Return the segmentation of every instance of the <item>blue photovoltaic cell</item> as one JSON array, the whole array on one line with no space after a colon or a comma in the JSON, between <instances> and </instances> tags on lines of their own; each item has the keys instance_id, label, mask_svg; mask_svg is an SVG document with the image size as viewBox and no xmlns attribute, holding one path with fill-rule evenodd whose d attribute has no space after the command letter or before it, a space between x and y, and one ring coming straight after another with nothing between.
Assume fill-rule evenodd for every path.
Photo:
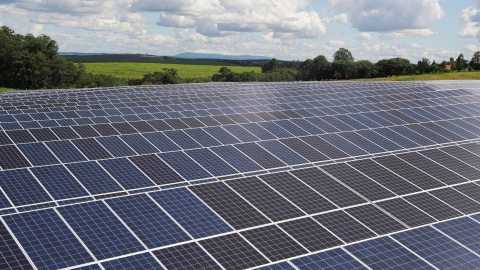
<instances>
[{"instance_id":1,"label":"blue photovoltaic cell","mask_svg":"<svg viewBox=\"0 0 480 270\"><path fill-rule=\"evenodd\" d=\"M303 136L312 135L307 132L293 123L289 120L280 120L274 122L286 130L290 133L296 136Z\"/></svg>"},{"instance_id":2,"label":"blue photovoltaic cell","mask_svg":"<svg viewBox=\"0 0 480 270\"><path fill-rule=\"evenodd\" d=\"M94 162L87 162L67 164L66 166L91 194L95 195L97 194L108 193L112 192L123 191L123 188L113 179L108 175L106 171L102 169L99 164L93 161Z\"/></svg>"},{"instance_id":3,"label":"blue photovoltaic cell","mask_svg":"<svg viewBox=\"0 0 480 270\"><path fill-rule=\"evenodd\" d=\"M163 133L183 149L186 149L201 148L202 146L196 142L182 130L177 130L173 131L167 131Z\"/></svg>"},{"instance_id":4,"label":"blue photovoltaic cell","mask_svg":"<svg viewBox=\"0 0 480 270\"><path fill-rule=\"evenodd\" d=\"M257 268L254 270L295 270L295 268L287 262L281 262L279 263L273 264L266 266Z\"/></svg>"},{"instance_id":5,"label":"blue photovoltaic cell","mask_svg":"<svg viewBox=\"0 0 480 270\"><path fill-rule=\"evenodd\" d=\"M396 127L391 127L392 130L413 141L418 144L424 146L437 144L435 142L423 136L404 126L394 126Z\"/></svg>"},{"instance_id":6,"label":"blue photovoltaic cell","mask_svg":"<svg viewBox=\"0 0 480 270\"><path fill-rule=\"evenodd\" d=\"M221 143L214 138L203 130L198 128L196 129L190 129L183 131L186 133L200 144L205 147L207 147L221 145Z\"/></svg>"},{"instance_id":7,"label":"blue photovoltaic cell","mask_svg":"<svg viewBox=\"0 0 480 270\"><path fill-rule=\"evenodd\" d=\"M146 133L142 134L146 139L162 152L173 151L180 150L180 147L177 145L162 133L160 132L156 132L154 133Z\"/></svg>"},{"instance_id":8,"label":"blue photovoltaic cell","mask_svg":"<svg viewBox=\"0 0 480 270\"><path fill-rule=\"evenodd\" d=\"M238 125L229 125L227 126L223 126L223 128L229 132L237 138L241 140L242 142L246 142L259 141L260 139L255 136L244 128Z\"/></svg>"},{"instance_id":9,"label":"blue photovoltaic cell","mask_svg":"<svg viewBox=\"0 0 480 270\"><path fill-rule=\"evenodd\" d=\"M373 142L384 149L388 151L393 151L402 149L404 147L402 147L394 142L377 133L373 130L360 130L362 131L357 131L356 133Z\"/></svg>"},{"instance_id":10,"label":"blue photovoltaic cell","mask_svg":"<svg viewBox=\"0 0 480 270\"><path fill-rule=\"evenodd\" d=\"M107 206L101 200L92 202L66 206L58 208L59 212L89 249L97 259L101 260L140 251L145 249L141 244L134 236L121 222Z\"/></svg>"},{"instance_id":11,"label":"blue photovoltaic cell","mask_svg":"<svg viewBox=\"0 0 480 270\"><path fill-rule=\"evenodd\" d=\"M478 254L480 251L480 223L472 219L465 217L444 222L433 225L435 227L462 244Z\"/></svg>"},{"instance_id":12,"label":"blue photovoltaic cell","mask_svg":"<svg viewBox=\"0 0 480 270\"><path fill-rule=\"evenodd\" d=\"M61 219L53 209L43 210L23 213L3 217L6 223L10 228L35 265L39 269L57 269L86 263L93 262L93 258L89 254L80 242Z\"/></svg>"},{"instance_id":13,"label":"blue photovoltaic cell","mask_svg":"<svg viewBox=\"0 0 480 270\"><path fill-rule=\"evenodd\" d=\"M424 127L418 124L414 124L404 126L412 130L437 143L447 143L451 141L442 136L436 133L431 131Z\"/></svg>"},{"instance_id":14,"label":"blue photovoltaic cell","mask_svg":"<svg viewBox=\"0 0 480 270\"><path fill-rule=\"evenodd\" d=\"M56 164L60 163L55 157L48 149L43 143L33 143L29 144L19 144L18 146L19 148L27 158L33 166L38 166Z\"/></svg>"},{"instance_id":15,"label":"blue photovoltaic cell","mask_svg":"<svg viewBox=\"0 0 480 270\"><path fill-rule=\"evenodd\" d=\"M177 172L187 180L192 180L206 178L213 176L204 169L183 152L171 152L167 153L162 153L158 155Z\"/></svg>"},{"instance_id":16,"label":"blue photovoltaic cell","mask_svg":"<svg viewBox=\"0 0 480 270\"><path fill-rule=\"evenodd\" d=\"M218 270L222 269L197 243L193 242L168 248L157 250L153 252L156 257L164 264L167 269L188 269L203 270L201 269L210 270Z\"/></svg>"},{"instance_id":17,"label":"blue photovoltaic cell","mask_svg":"<svg viewBox=\"0 0 480 270\"><path fill-rule=\"evenodd\" d=\"M69 141L54 141L50 142L46 142L46 144L55 155L59 158L61 162L66 163L74 162L85 161L87 160L85 156Z\"/></svg>"},{"instance_id":18,"label":"blue photovoltaic cell","mask_svg":"<svg viewBox=\"0 0 480 270\"><path fill-rule=\"evenodd\" d=\"M326 134L324 135L320 135L320 137L338 148L348 154L352 156L362 155L366 155L369 153L353 144L336 134Z\"/></svg>"},{"instance_id":19,"label":"blue photovoltaic cell","mask_svg":"<svg viewBox=\"0 0 480 270\"><path fill-rule=\"evenodd\" d=\"M145 194L141 194L137 195L115 198L110 200L106 200L107 203L148 248L155 248L191 240L191 239L174 221Z\"/></svg>"},{"instance_id":20,"label":"blue photovoltaic cell","mask_svg":"<svg viewBox=\"0 0 480 270\"><path fill-rule=\"evenodd\" d=\"M333 126L341 131L349 131L355 129L341 121L337 118L333 116L325 116L321 118L321 119L328 123L328 124Z\"/></svg>"},{"instance_id":21,"label":"blue photovoltaic cell","mask_svg":"<svg viewBox=\"0 0 480 270\"><path fill-rule=\"evenodd\" d=\"M347 140L365 150L370 153L378 153L385 152L385 150L369 140L359 135L355 132L344 132L338 134Z\"/></svg>"},{"instance_id":22,"label":"blue photovoltaic cell","mask_svg":"<svg viewBox=\"0 0 480 270\"><path fill-rule=\"evenodd\" d=\"M103 266L105 270L132 269L139 270L144 270L155 269L162 270L164 269L156 259L150 253L146 252L147 253L143 253L131 256L121 258L104 262L102 262L102 266Z\"/></svg>"},{"instance_id":23,"label":"blue photovoltaic cell","mask_svg":"<svg viewBox=\"0 0 480 270\"><path fill-rule=\"evenodd\" d=\"M145 187L155 186L156 185L126 158L120 158L118 159L113 159L103 160L99 161L100 165L121 185L126 189L135 189Z\"/></svg>"},{"instance_id":24,"label":"blue photovoltaic cell","mask_svg":"<svg viewBox=\"0 0 480 270\"><path fill-rule=\"evenodd\" d=\"M145 139L142 135L138 134L134 134L130 135L123 135L119 137L128 144L133 150L139 154L145 154L156 153L160 151L157 149Z\"/></svg>"},{"instance_id":25,"label":"blue photovoltaic cell","mask_svg":"<svg viewBox=\"0 0 480 270\"><path fill-rule=\"evenodd\" d=\"M435 269L416 255L387 236L376 239L374 239L345 247L346 250L350 252L367 265L375 269Z\"/></svg>"},{"instance_id":26,"label":"blue photovoltaic cell","mask_svg":"<svg viewBox=\"0 0 480 270\"><path fill-rule=\"evenodd\" d=\"M346 253L343 249L339 248L335 249L310 255L295 259L291 260L292 263L301 270L326 269L332 270L339 269L368 269L350 255Z\"/></svg>"},{"instance_id":27,"label":"blue photovoltaic cell","mask_svg":"<svg viewBox=\"0 0 480 270\"><path fill-rule=\"evenodd\" d=\"M233 166L234 168L243 173L253 171L262 170L262 168L256 163L246 156L241 152L232 146L224 146L220 147L209 148L218 155L224 160Z\"/></svg>"},{"instance_id":28,"label":"blue photovoltaic cell","mask_svg":"<svg viewBox=\"0 0 480 270\"><path fill-rule=\"evenodd\" d=\"M211 135L216 139L222 143L225 144L233 144L241 142L237 139L220 127L207 127L209 128L204 128L205 131Z\"/></svg>"},{"instance_id":29,"label":"blue photovoltaic cell","mask_svg":"<svg viewBox=\"0 0 480 270\"><path fill-rule=\"evenodd\" d=\"M465 248L456 242L430 226L426 226L417 229L399 233L392 235L392 237L435 266L441 269L477 269L480 264L480 257Z\"/></svg>"},{"instance_id":30,"label":"blue photovoltaic cell","mask_svg":"<svg viewBox=\"0 0 480 270\"><path fill-rule=\"evenodd\" d=\"M116 136L113 136L109 137L105 137L97 138L97 139L101 145L107 149L113 156L117 157L121 157L135 155L136 153L126 144L118 137Z\"/></svg>"},{"instance_id":31,"label":"blue photovoltaic cell","mask_svg":"<svg viewBox=\"0 0 480 270\"><path fill-rule=\"evenodd\" d=\"M56 166L38 167L32 168L31 171L52 196L53 198L58 200L78 197L89 196L89 194L80 184L70 173L64 166L60 165L54 165Z\"/></svg>"},{"instance_id":32,"label":"blue photovoltaic cell","mask_svg":"<svg viewBox=\"0 0 480 270\"><path fill-rule=\"evenodd\" d=\"M27 169L20 169L16 170L0 171L0 184L3 190L11 200L15 206L51 201L52 200L48 194L44 189L34 177ZM10 205L5 198L1 200L4 207L9 207Z\"/></svg>"},{"instance_id":33,"label":"blue photovoltaic cell","mask_svg":"<svg viewBox=\"0 0 480 270\"><path fill-rule=\"evenodd\" d=\"M364 129L368 129L369 127L352 118L348 115L337 115L336 118L337 118L343 122L354 128L356 130Z\"/></svg>"},{"instance_id":34,"label":"blue photovoltaic cell","mask_svg":"<svg viewBox=\"0 0 480 270\"><path fill-rule=\"evenodd\" d=\"M241 124L242 127L251 133L255 136L262 140L276 139L277 137L256 123L249 123L247 124Z\"/></svg>"},{"instance_id":35,"label":"blue photovoltaic cell","mask_svg":"<svg viewBox=\"0 0 480 270\"><path fill-rule=\"evenodd\" d=\"M283 138L294 137L294 135L289 132L275 123L276 122L260 122L258 124L267 130L274 135L279 138Z\"/></svg>"},{"instance_id":36,"label":"blue photovoltaic cell","mask_svg":"<svg viewBox=\"0 0 480 270\"><path fill-rule=\"evenodd\" d=\"M287 164L290 165L295 165L305 163L309 163L309 161L305 159L280 142L275 140L271 140L273 141L264 141L257 143L259 144L276 156Z\"/></svg>"},{"instance_id":37,"label":"blue photovoltaic cell","mask_svg":"<svg viewBox=\"0 0 480 270\"><path fill-rule=\"evenodd\" d=\"M298 119L291 119L290 121L304 130L311 134L323 134L324 132L324 131L304 119L300 119L296 118Z\"/></svg>"},{"instance_id":38,"label":"blue photovoltaic cell","mask_svg":"<svg viewBox=\"0 0 480 270\"><path fill-rule=\"evenodd\" d=\"M0 269L15 269L22 270L29 269L34 269L18 245L16 244L14 239L3 223L0 223Z\"/></svg>"},{"instance_id":39,"label":"blue photovoltaic cell","mask_svg":"<svg viewBox=\"0 0 480 270\"><path fill-rule=\"evenodd\" d=\"M215 176L220 176L224 175L235 174L239 172L221 159L208 149L197 149L195 150L189 150L184 152L196 161L201 165L208 171Z\"/></svg>"},{"instance_id":40,"label":"blue photovoltaic cell","mask_svg":"<svg viewBox=\"0 0 480 270\"><path fill-rule=\"evenodd\" d=\"M374 121L362 114L349 114L349 116L360 122L365 125L369 128L374 128L381 127L381 124L383 123L378 123Z\"/></svg>"},{"instance_id":41,"label":"blue photovoltaic cell","mask_svg":"<svg viewBox=\"0 0 480 270\"><path fill-rule=\"evenodd\" d=\"M387 138L393 141L397 144L400 145L405 148L412 148L419 147L420 145L392 130L388 128L378 128L380 129L375 129L374 131Z\"/></svg>"},{"instance_id":42,"label":"blue photovoltaic cell","mask_svg":"<svg viewBox=\"0 0 480 270\"><path fill-rule=\"evenodd\" d=\"M207 206L186 188L177 188L179 189L174 189L156 192L148 194L154 199L191 235L195 238L201 238L232 231L231 227L227 224Z\"/></svg>"}]
</instances>

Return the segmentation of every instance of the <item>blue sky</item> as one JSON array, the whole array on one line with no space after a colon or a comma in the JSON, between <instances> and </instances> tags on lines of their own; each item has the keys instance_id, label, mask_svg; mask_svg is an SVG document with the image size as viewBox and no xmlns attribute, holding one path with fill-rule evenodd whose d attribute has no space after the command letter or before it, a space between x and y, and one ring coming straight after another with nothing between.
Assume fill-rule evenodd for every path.
<instances>
[{"instance_id":1,"label":"blue sky","mask_svg":"<svg viewBox=\"0 0 480 270\"><path fill-rule=\"evenodd\" d=\"M7 25L19 33L47 34L59 43L61 51L78 52L141 53L159 55L173 55L184 52L216 53L237 55L246 54L273 57L285 60L303 60L324 54L330 61L334 52L341 47L349 48L356 60L369 60L373 62L390 57L404 57L415 63L423 57L440 62L463 53L466 59L470 59L475 51L480 50L480 0L408 0L396 1L374 0L333 0L325 1L289 0L126 0L0 0L0 25Z\"/></svg>"}]
</instances>

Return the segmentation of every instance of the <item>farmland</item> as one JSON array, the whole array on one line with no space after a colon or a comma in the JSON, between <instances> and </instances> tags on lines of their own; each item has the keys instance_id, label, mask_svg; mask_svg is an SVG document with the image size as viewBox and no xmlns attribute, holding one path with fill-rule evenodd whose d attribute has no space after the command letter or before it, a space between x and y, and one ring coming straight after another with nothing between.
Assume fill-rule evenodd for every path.
<instances>
[{"instance_id":1,"label":"farmland","mask_svg":"<svg viewBox=\"0 0 480 270\"><path fill-rule=\"evenodd\" d=\"M409 75L384 78L359 79L358 81L417 81L440 80L480 80L480 72L470 71L472 72L462 71L463 72L440 73Z\"/></svg>"},{"instance_id":2,"label":"farmland","mask_svg":"<svg viewBox=\"0 0 480 270\"><path fill-rule=\"evenodd\" d=\"M120 78L129 79L141 78L144 74L156 72L161 72L165 69L176 69L180 78L201 78L210 77L214 74L218 73L219 69L223 66L228 66L234 72L238 72L238 73L251 71L259 73L261 72L261 67L237 66L231 66L226 63L223 65L201 65L181 64L159 63L120 62L93 62L89 63L84 63L88 73L110 75Z\"/></svg>"}]
</instances>

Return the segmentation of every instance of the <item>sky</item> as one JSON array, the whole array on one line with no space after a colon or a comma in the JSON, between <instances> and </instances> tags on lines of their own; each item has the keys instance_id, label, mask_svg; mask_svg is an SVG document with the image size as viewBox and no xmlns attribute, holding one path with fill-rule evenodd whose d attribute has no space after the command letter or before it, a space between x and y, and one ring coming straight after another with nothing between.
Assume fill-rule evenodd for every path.
<instances>
[{"instance_id":1,"label":"sky","mask_svg":"<svg viewBox=\"0 0 480 270\"><path fill-rule=\"evenodd\" d=\"M250 55L272 57L283 60L303 60L323 55L332 61L334 52L342 47L347 48L357 60L369 60L375 63L379 60L395 57L406 58L415 63L425 57L438 62L455 58L462 52L469 61L475 51L480 51L480 0L318 0L314 1L302 0L18 0L0 0L0 25L6 25L20 34L47 35L57 41L61 52L104 53L135 53L172 56L183 52L214 53L233 55Z\"/></svg>"}]
</instances>

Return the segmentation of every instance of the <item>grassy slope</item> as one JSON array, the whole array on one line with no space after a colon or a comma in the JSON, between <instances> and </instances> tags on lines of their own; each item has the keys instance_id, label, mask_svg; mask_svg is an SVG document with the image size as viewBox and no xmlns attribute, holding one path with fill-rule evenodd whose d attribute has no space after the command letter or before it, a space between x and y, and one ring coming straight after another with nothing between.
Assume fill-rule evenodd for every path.
<instances>
[{"instance_id":1,"label":"grassy slope","mask_svg":"<svg viewBox=\"0 0 480 270\"><path fill-rule=\"evenodd\" d=\"M7 88L4 88L0 87L0 92L4 92L9 91L14 89Z\"/></svg>"},{"instance_id":2,"label":"grassy slope","mask_svg":"<svg viewBox=\"0 0 480 270\"><path fill-rule=\"evenodd\" d=\"M141 78L145 73L162 72L164 68L170 69L171 68L177 69L178 74L181 78L210 77L214 74L218 73L219 69L223 66L227 66L229 64L223 65L193 65L187 64L153 63L122 62L121 62L104 62L100 63L84 63L87 71L96 74L102 74L115 76L121 78ZM261 67L228 66L233 72L253 71L260 73L261 71ZM221 62L216 64L222 64Z\"/></svg>"},{"instance_id":3,"label":"grassy slope","mask_svg":"<svg viewBox=\"0 0 480 270\"><path fill-rule=\"evenodd\" d=\"M402 76L385 78L362 79L358 81L415 81L438 80L480 80L480 72L455 72L451 73L444 73L428 74L409 76Z\"/></svg>"}]
</instances>

